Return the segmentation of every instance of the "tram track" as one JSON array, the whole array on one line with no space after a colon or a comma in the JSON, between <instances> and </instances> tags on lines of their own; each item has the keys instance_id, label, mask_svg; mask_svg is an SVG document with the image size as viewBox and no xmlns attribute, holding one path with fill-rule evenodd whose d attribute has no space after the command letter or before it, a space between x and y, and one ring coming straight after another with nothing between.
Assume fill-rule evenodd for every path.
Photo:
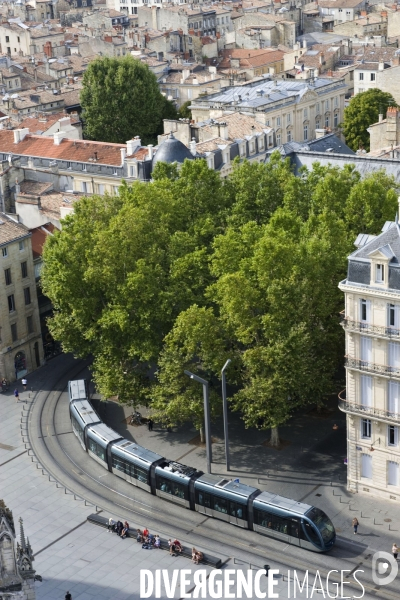
<instances>
[{"instance_id":1,"label":"tram track","mask_svg":"<svg viewBox=\"0 0 400 600\"><path fill-rule=\"evenodd\" d=\"M48 392L38 392L35 403L31 407L28 420L28 437L32 450L43 467L50 475L73 493L105 511L114 514L120 509L125 518L151 524L152 529L170 537L172 529L182 539L190 534L192 543L211 553L217 552L225 561L235 559L243 563L262 566L268 556L277 563L282 572L295 569L300 572L319 570L322 577L332 569L358 570L364 566L370 572L370 555L360 556L361 552L353 559L343 555L343 549L339 543L329 555L312 554L293 546L286 546L281 542L246 531L243 537L243 530L210 518L204 519L202 515L188 511L188 516L180 510L179 515L172 514L178 507L151 495L152 503L134 497L133 492L140 497L147 494L107 472L97 476L95 471L104 470L95 463L90 474L84 464L87 457L72 432L66 431L57 431L57 420L63 421L61 398L65 392L67 381L76 377L88 367L86 363L77 370L62 375L55 384L55 389ZM397 600L398 592L394 589L384 588L378 589L369 579L363 584L367 592L385 600ZM82 460L76 460L66 447L66 440L70 436L58 437L68 433L72 434L72 446L76 442L82 455ZM116 485L110 485L105 481L99 481L99 477L114 478ZM217 536L223 550L209 542ZM168 514L168 533L165 521L156 515L161 514ZM327 558L329 563L337 561L342 566L327 565ZM300 558L294 554L299 552L305 555ZM239 550L242 556L237 556Z\"/></svg>"}]
</instances>

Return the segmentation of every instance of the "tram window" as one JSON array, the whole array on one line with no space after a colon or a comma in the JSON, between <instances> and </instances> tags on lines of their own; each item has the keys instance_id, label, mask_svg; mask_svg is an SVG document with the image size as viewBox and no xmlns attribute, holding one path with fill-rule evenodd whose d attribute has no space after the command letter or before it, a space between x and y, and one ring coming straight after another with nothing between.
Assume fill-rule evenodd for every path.
<instances>
[{"instance_id":1,"label":"tram window","mask_svg":"<svg viewBox=\"0 0 400 600\"><path fill-rule=\"evenodd\" d=\"M300 524L298 520L291 519L289 522L289 534L292 536L290 537L299 538L300 530Z\"/></svg>"},{"instance_id":2,"label":"tram window","mask_svg":"<svg viewBox=\"0 0 400 600\"><path fill-rule=\"evenodd\" d=\"M233 517L241 519L247 520L247 507L244 505L231 501L230 500L229 506L230 506L229 510L229 514Z\"/></svg>"},{"instance_id":3,"label":"tram window","mask_svg":"<svg viewBox=\"0 0 400 600\"><path fill-rule=\"evenodd\" d=\"M140 467L136 466L134 467L135 473L134 475L133 472L133 465L131 465L131 476L135 477L138 480L144 483L147 483L147 474L146 470Z\"/></svg>"},{"instance_id":4,"label":"tram window","mask_svg":"<svg viewBox=\"0 0 400 600\"><path fill-rule=\"evenodd\" d=\"M119 456L112 455L112 467L128 475L130 474L130 470L129 465L126 461L121 458L117 457Z\"/></svg>"},{"instance_id":5,"label":"tram window","mask_svg":"<svg viewBox=\"0 0 400 600\"><path fill-rule=\"evenodd\" d=\"M289 534L290 530L290 520L282 518L263 511L255 510L255 523L261 526L278 532L284 534Z\"/></svg>"},{"instance_id":6,"label":"tram window","mask_svg":"<svg viewBox=\"0 0 400 600\"><path fill-rule=\"evenodd\" d=\"M78 435L81 440L84 441L84 438L83 431L76 419L73 416L72 418L72 424L74 429Z\"/></svg>"},{"instance_id":7,"label":"tram window","mask_svg":"<svg viewBox=\"0 0 400 600\"><path fill-rule=\"evenodd\" d=\"M228 513L228 502L226 499L218 497L213 497L213 510L217 512L220 512L226 514Z\"/></svg>"},{"instance_id":8,"label":"tram window","mask_svg":"<svg viewBox=\"0 0 400 600\"><path fill-rule=\"evenodd\" d=\"M182 499L185 499L185 487L180 484L164 478L159 476L159 487L160 491L164 492Z\"/></svg>"},{"instance_id":9,"label":"tram window","mask_svg":"<svg viewBox=\"0 0 400 600\"><path fill-rule=\"evenodd\" d=\"M306 516L310 518L314 523L319 530L325 543L328 542L334 537L335 533L334 526L330 520L324 512L317 508L314 507L308 511Z\"/></svg>"},{"instance_id":10,"label":"tram window","mask_svg":"<svg viewBox=\"0 0 400 600\"><path fill-rule=\"evenodd\" d=\"M89 438L89 450L97 456L102 460L105 461L105 450L98 444L93 440Z\"/></svg>"},{"instance_id":11,"label":"tram window","mask_svg":"<svg viewBox=\"0 0 400 600\"><path fill-rule=\"evenodd\" d=\"M207 508L211 508L211 495L206 493L204 495L204 506Z\"/></svg>"}]
</instances>

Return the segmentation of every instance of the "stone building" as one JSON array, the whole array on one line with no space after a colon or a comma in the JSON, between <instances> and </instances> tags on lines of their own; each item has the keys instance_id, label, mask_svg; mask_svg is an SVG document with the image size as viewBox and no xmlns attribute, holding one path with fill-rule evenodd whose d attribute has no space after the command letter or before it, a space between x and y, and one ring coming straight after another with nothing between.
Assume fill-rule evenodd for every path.
<instances>
[{"instance_id":1,"label":"stone building","mask_svg":"<svg viewBox=\"0 0 400 600\"><path fill-rule=\"evenodd\" d=\"M8 216L4 213L0 213L0 252L2 285L0 287L0 376L12 381L21 377L42 365L43 359L43 350L41 339L39 313L36 291L36 287L30 231L15 219Z\"/></svg>"},{"instance_id":2,"label":"stone building","mask_svg":"<svg viewBox=\"0 0 400 600\"><path fill-rule=\"evenodd\" d=\"M317 78L310 78L306 80L286 80L265 78L242 85L227 88L218 93L198 99L191 104L192 118L197 122L212 118L218 118L230 113L243 112L254 115L258 122L275 130L277 146L287 142L297 141L302 142L315 138L315 130L326 128L336 129L343 118L344 103L346 90L346 84L340 80Z\"/></svg>"},{"instance_id":3,"label":"stone building","mask_svg":"<svg viewBox=\"0 0 400 600\"><path fill-rule=\"evenodd\" d=\"M387 111L386 119L383 119L383 114L380 114L378 123L371 124L367 131L370 133L370 153L376 156L385 151L392 150L400 145L400 115L399 110L395 107L389 107Z\"/></svg>"},{"instance_id":4,"label":"stone building","mask_svg":"<svg viewBox=\"0 0 400 600\"><path fill-rule=\"evenodd\" d=\"M31 546L28 539L26 541L25 537L22 518L19 519L20 525L20 542L16 542L16 535L14 522L12 513L5 505L4 501L0 499L0 597L6 600L35 600L36 596L35 591L35 580L41 580L40 576L35 575L35 571L32 566L34 558Z\"/></svg>"},{"instance_id":5,"label":"stone building","mask_svg":"<svg viewBox=\"0 0 400 600\"><path fill-rule=\"evenodd\" d=\"M346 392L340 395L339 408L347 414L348 471L347 486L350 491L370 494L381 498L400 500L400 449L399 444L400 404L400 225L396 214L395 222L386 222L381 232L377 235L359 234L355 242L356 250L349 256L347 278L338 285L345 295L345 308L342 321L346 337Z\"/></svg>"}]
</instances>

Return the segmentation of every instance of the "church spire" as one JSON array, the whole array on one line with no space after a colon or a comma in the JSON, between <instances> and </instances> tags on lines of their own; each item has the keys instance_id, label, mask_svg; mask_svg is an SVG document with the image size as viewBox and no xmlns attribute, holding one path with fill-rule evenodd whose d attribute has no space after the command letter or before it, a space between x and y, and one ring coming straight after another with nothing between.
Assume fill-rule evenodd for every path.
<instances>
[{"instance_id":1,"label":"church spire","mask_svg":"<svg viewBox=\"0 0 400 600\"><path fill-rule=\"evenodd\" d=\"M21 547L25 552L26 548L26 543L25 538L23 525L23 521L22 517L19 518L20 528L20 543Z\"/></svg>"}]
</instances>

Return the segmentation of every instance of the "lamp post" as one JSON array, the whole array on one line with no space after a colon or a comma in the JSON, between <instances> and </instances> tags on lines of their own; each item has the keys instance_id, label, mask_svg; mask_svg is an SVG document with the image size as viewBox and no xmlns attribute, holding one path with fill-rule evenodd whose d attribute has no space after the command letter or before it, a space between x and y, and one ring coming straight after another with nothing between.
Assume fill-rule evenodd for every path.
<instances>
[{"instance_id":1,"label":"lamp post","mask_svg":"<svg viewBox=\"0 0 400 600\"><path fill-rule=\"evenodd\" d=\"M228 359L224 365L221 371L222 381L222 387L223 409L224 435L225 441L226 468L228 472L230 469L229 442L228 429L228 408L227 404L226 383L225 371L228 366L231 362L231 359Z\"/></svg>"},{"instance_id":2,"label":"lamp post","mask_svg":"<svg viewBox=\"0 0 400 600\"><path fill-rule=\"evenodd\" d=\"M212 452L211 443L210 420L209 398L208 381L194 374L189 371L185 370L184 373L192 379L202 384L203 388L204 407L205 427L206 450L207 464L207 472L211 473Z\"/></svg>"}]
</instances>

